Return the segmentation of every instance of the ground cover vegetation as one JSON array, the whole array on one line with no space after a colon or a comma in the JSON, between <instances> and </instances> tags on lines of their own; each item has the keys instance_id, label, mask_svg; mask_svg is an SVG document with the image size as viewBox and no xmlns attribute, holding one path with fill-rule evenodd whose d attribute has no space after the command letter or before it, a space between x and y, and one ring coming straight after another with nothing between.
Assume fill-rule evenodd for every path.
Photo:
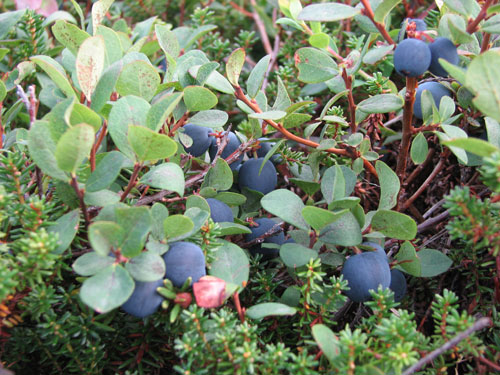
<instances>
[{"instance_id":1,"label":"ground cover vegetation","mask_svg":"<svg viewBox=\"0 0 500 375\"><path fill-rule=\"evenodd\" d=\"M495 0L348 0L341 2L286 0L122 1L30 0L0 3L0 374L487 374L500 371L500 230L499 220L500 184L500 7Z\"/></svg>"}]
</instances>

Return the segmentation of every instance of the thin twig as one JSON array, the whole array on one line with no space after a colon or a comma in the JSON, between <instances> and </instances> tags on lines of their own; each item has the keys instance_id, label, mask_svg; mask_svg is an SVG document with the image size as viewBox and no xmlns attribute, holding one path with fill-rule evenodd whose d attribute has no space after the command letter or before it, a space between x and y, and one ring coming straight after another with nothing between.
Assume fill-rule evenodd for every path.
<instances>
[{"instance_id":1,"label":"thin twig","mask_svg":"<svg viewBox=\"0 0 500 375\"><path fill-rule=\"evenodd\" d=\"M380 23L375 21L374 17L374 13L368 0L360 0L363 5L365 10L364 14L368 17L381 34L386 41L391 44L396 44L392 38L391 38L386 29L384 25Z\"/></svg>"},{"instance_id":2,"label":"thin twig","mask_svg":"<svg viewBox=\"0 0 500 375\"><path fill-rule=\"evenodd\" d=\"M481 21L486 18L488 8L493 4L495 0L486 0L483 6L478 14L474 20L469 23L466 30L469 34L473 34L474 33L478 30L478 26Z\"/></svg>"},{"instance_id":3,"label":"thin twig","mask_svg":"<svg viewBox=\"0 0 500 375\"><path fill-rule=\"evenodd\" d=\"M449 216L449 212L448 211L444 211L444 212L432 218L430 218L426 220L417 226L417 233L420 233L426 230L431 227L435 227L436 224L444 220Z\"/></svg>"},{"instance_id":4,"label":"thin twig","mask_svg":"<svg viewBox=\"0 0 500 375\"><path fill-rule=\"evenodd\" d=\"M90 223L90 219L88 211L86 205L84 201L84 191L79 188L78 185L77 179L75 174L72 174L70 184L72 186L76 193L79 199L80 207L82 209L84 217L85 223L85 227L87 230Z\"/></svg>"},{"instance_id":5,"label":"thin twig","mask_svg":"<svg viewBox=\"0 0 500 375\"><path fill-rule=\"evenodd\" d=\"M139 173L142 168L142 164L140 163L135 163L134 166L133 172L128 184L120 199L120 202L123 202L126 198L130 192L137 183L137 177Z\"/></svg>"},{"instance_id":6,"label":"thin twig","mask_svg":"<svg viewBox=\"0 0 500 375\"><path fill-rule=\"evenodd\" d=\"M440 160L431 173L416 192L409 198L405 201L405 202L401 207L401 212L406 210L423 192L437 175L437 174L441 172L445 165L445 163L444 159L440 159Z\"/></svg>"},{"instance_id":7,"label":"thin twig","mask_svg":"<svg viewBox=\"0 0 500 375\"><path fill-rule=\"evenodd\" d=\"M252 240L247 242L241 243L238 245L243 248L248 248L255 245L263 243L265 239L283 231L282 225L285 223L281 222L276 224L263 234Z\"/></svg>"},{"instance_id":8,"label":"thin twig","mask_svg":"<svg viewBox=\"0 0 500 375\"><path fill-rule=\"evenodd\" d=\"M490 326L493 324L490 318L483 317L479 319L470 327L464 331L460 333L437 349L431 352L427 355L419 360L417 363L410 367L401 374L404 375L410 375L418 371L427 364L431 362L436 358L457 345L461 341L469 337L475 332Z\"/></svg>"},{"instance_id":9,"label":"thin twig","mask_svg":"<svg viewBox=\"0 0 500 375\"><path fill-rule=\"evenodd\" d=\"M413 105L415 100L415 93L417 85L417 78L413 77L406 77L406 90L403 114L403 131L398 160L397 159L396 173L400 180L402 185L405 179L408 155L412 132ZM402 191L401 190L398 197L398 202L402 195Z\"/></svg>"},{"instance_id":10,"label":"thin twig","mask_svg":"<svg viewBox=\"0 0 500 375\"><path fill-rule=\"evenodd\" d=\"M288 139L295 141L298 143L311 147L316 148L320 145L313 141L297 136L289 131L280 124L273 121L265 119L264 121L275 129L281 133ZM240 86L235 86L235 95L238 99L242 101L248 106L256 113L261 113L262 111L255 101L251 101L251 100L247 98ZM339 155L348 156L354 159L361 156L356 150L349 149L332 148L327 149L322 151L333 153ZM372 164L363 158L363 162L365 167L369 172L375 176L378 174Z\"/></svg>"},{"instance_id":11,"label":"thin twig","mask_svg":"<svg viewBox=\"0 0 500 375\"><path fill-rule=\"evenodd\" d=\"M431 148L429 152L426 159L422 164L418 165L408 177L405 181L403 185L405 187L409 186L409 185L422 171L431 161L435 152L435 148Z\"/></svg>"},{"instance_id":12,"label":"thin twig","mask_svg":"<svg viewBox=\"0 0 500 375\"><path fill-rule=\"evenodd\" d=\"M94 143L94 144L91 150L90 157L90 164L91 172L95 171L96 166L96 162L95 158L97 151L101 144L107 131L107 123L105 119L104 121L97 139Z\"/></svg>"},{"instance_id":13,"label":"thin twig","mask_svg":"<svg viewBox=\"0 0 500 375\"><path fill-rule=\"evenodd\" d=\"M261 36L262 43L265 51L266 51L266 54L272 54L273 52L271 45L265 26L256 9L257 5L255 0L250 0L253 9L252 16Z\"/></svg>"},{"instance_id":14,"label":"thin twig","mask_svg":"<svg viewBox=\"0 0 500 375\"><path fill-rule=\"evenodd\" d=\"M356 124L356 120L355 116L356 110L356 104L355 104L352 92L352 76L348 76L347 73L346 68L343 68L342 73L342 77L344 81L346 88L348 91L349 118L350 122L350 124L349 122L351 133L356 133L357 129Z\"/></svg>"}]
</instances>

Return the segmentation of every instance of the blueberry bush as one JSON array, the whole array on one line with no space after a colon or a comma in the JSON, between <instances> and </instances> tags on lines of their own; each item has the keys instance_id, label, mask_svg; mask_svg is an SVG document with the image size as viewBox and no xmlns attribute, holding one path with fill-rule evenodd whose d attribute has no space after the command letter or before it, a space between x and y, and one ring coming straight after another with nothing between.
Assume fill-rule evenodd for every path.
<instances>
[{"instance_id":1,"label":"blueberry bush","mask_svg":"<svg viewBox=\"0 0 500 375\"><path fill-rule=\"evenodd\" d=\"M295 0L183 0L5 1L0 6L0 374L396 374L487 374L500 371L500 82L500 7L494 0L349 0L334 2Z\"/></svg>"}]
</instances>

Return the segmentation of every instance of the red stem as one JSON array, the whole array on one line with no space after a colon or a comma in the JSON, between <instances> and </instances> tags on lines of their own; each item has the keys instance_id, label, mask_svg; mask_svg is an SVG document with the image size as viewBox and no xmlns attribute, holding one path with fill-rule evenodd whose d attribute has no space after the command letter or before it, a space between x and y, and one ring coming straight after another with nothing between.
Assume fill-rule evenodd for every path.
<instances>
[{"instance_id":1,"label":"red stem","mask_svg":"<svg viewBox=\"0 0 500 375\"><path fill-rule=\"evenodd\" d=\"M486 18L488 8L493 4L495 0L486 0L476 18L468 24L466 31L470 34L472 34L478 30L478 26L481 21Z\"/></svg>"},{"instance_id":2,"label":"red stem","mask_svg":"<svg viewBox=\"0 0 500 375\"><path fill-rule=\"evenodd\" d=\"M139 173L143 166L139 163L135 163L134 165L134 169L128 185L121 197L120 202L123 202L126 198L127 196L136 184L137 182L137 177Z\"/></svg>"},{"instance_id":3,"label":"red stem","mask_svg":"<svg viewBox=\"0 0 500 375\"><path fill-rule=\"evenodd\" d=\"M374 13L368 0L360 0L363 5L365 10L365 14L372 22L379 31L385 40L390 44L396 44L392 38L390 36L384 26L384 25L380 23L375 21L374 17Z\"/></svg>"}]
</instances>

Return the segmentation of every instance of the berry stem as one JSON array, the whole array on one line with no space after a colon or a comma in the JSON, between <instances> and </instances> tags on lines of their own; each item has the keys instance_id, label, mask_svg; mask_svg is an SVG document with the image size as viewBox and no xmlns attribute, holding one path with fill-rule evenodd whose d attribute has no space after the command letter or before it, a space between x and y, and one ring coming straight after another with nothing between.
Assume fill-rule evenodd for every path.
<instances>
[{"instance_id":1,"label":"berry stem","mask_svg":"<svg viewBox=\"0 0 500 375\"><path fill-rule=\"evenodd\" d=\"M403 183L406 172L408 154L412 133L412 127L413 107L415 99L415 93L418 85L416 77L406 77L406 90L403 114L403 131L396 171L401 183ZM401 190L400 195L401 197Z\"/></svg>"}]
</instances>

